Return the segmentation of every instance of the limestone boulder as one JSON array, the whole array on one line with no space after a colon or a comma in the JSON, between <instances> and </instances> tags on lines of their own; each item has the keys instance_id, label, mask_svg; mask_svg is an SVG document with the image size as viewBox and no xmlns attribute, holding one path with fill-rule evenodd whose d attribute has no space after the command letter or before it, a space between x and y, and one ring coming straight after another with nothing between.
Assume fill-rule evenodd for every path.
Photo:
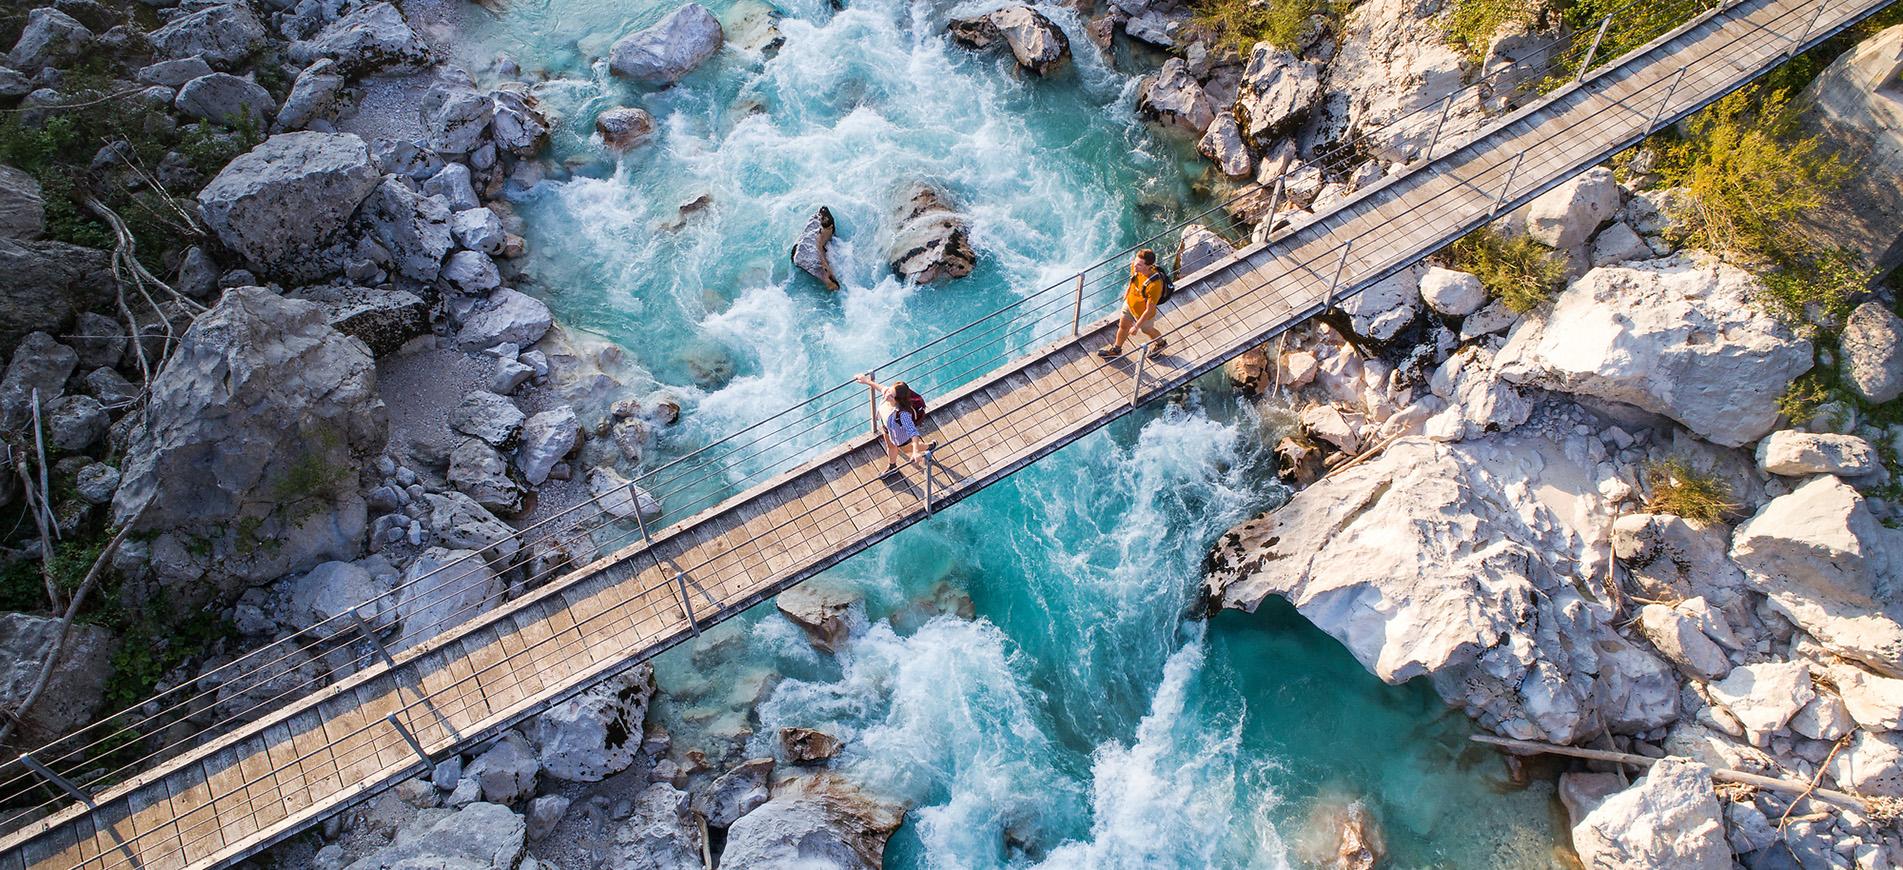
<instances>
[{"instance_id":1,"label":"limestone boulder","mask_svg":"<svg viewBox=\"0 0 1903 870\"><path fill-rule=\"evenodd\" d=\"M1874 732L1903 730L1903 679L1876 676L1852 665L1833 665L1828 670L1829 677L1836 685L1847 713L1857 725Z\"/></svg>"},{"instance_id":2,"label":"limestone boulder","mask_svg":"<svg viewBox=\"0 0 1903 870\"><path fill-rule=\"evenodd\" d=\"M281 604L275 615L281 623L296 630L312 629L317 637L329 638L354 634L357 628L353 613L372 629L381 632L393 626L398 615L394 597L386 594L390 588L361 563L333 561L320 564L308 572L282 581L276 592Z\"/></svg>"},{"instance_id":3,"label":"limestone boulder","mask_svg":"<svg viewBox=\"0 0 1903 870\"><path fill-rule=\"evenodd\" d=\"M1180 58L1173 57L1165 61L1157 73L1144 77L1139 84L1137 108L1141 115L1165 126L1173 126L1200 136L1216 118L1216 108L1196 78L1188 72L1185 62Z\"/></svg>"},{"instance_id":4,"label":"limestone boulder","mask_svg":"<svg viewBox=\"0 0 1903 870\"><path fill-rule=\"evenodd\" d=\"M1274 139L1291 131L1304 120L1322 95L1323 87L1320 67L1289 52L1264 42L1255 46L1239 86L1234 112L1242 136L1259 148L1266 148Z\"/></svg>"},{"instance_id":5,"label":"limestone boulder","mask_svg":"<svg viewBox=\"0 0 1903 870\"><path fill-rule=\"evenodd\" d=\"M500 603L502 583L481 556L473 551L431 547L423 551L404 573L395 609L401 632L393 648L408 648L480 615Z\"/></svg>"},{"instance_id":6,"label":"limestone boulder","mask_svg":"<svg viewBox=\"0 0 1903 870\"><path fill-rule=\"evenodd\" d=\"M160 57L177 59L199 57L216 69L231 71L265 46L268 37L265 27L246 2L231 2L207 7L175 17L147 37Z\"/></svg>"},{"instance_id":7,"label":"limestone boulder","mask_svg":"<svg viewBox=\"0 0 1903 870\"><path fill-rule=\"evenodd\" d=\"M120 641L106 628L79 623L72 627L51 678L33 706L20 720L12 742L17 746L37 746L64 736L91 722L104 697L107 681L113 673L113 659ZM21 613L0 613L0 706L15 712L37 682L42 665L49 656L59 632L60 619Z\"/></svg>"},{"instance_id":8,"label":"limestone boulder","mask_svg":"<svg viewBox=\"0 0 1903 870\"><path fill-rule=\"evenodd\" d=\"M1487 302L1488 294L1477 276L1469 273L1430 266L1421 275L1419 284L1420 296L1427 306L1437 313L1453 317L1463 317L1474 312Z\"/></svg>"},{"instance_id":9,"label":"limestone boulder","mask_svg":"<svg viewBox=\"0 0 1903 870\"><path fill-rule=\"evenodd\" d=\"M313 280L329 270L329 259L320 255L342 235L352 215L378 185L378 173L364 140L349 134L298 132L275 135L225 166L197 197L205 221L225 246L241 256L255 273Z\"/></svg>"},{"instance_id":10,"label":"limestone boulder","mask_svg":"<svg viewBox=\"0 0 1903 870\"><path fill-rule=\"evenodd\" d=\"M111 420L103 405L94 397L82 395L66 395L45 403L41 420L45 431L45 440L52 448L75 453L85 451L105 436Z\"/></svg>"},{"instance_id":11,"label":"limestone boulder","mask_svg":"<svg viewBox=\"0 0 1903 870\"><path fill-rule=\"evenodd\" d=\"M1645 636L1665 657L1690 675L1705 681L1720 679L1731 671L1731 663L1720 646L1704 633L1697 620L1662 604L1646 604L1640 610L1639 628Z\"/></svg>"},{"instance_id":12,"label":"limestone boulder","mask_svg":"<svg viewBox=\"0 0 1903 870\"><path fill-rule=\"evenodd\" d=\"M1903 532L1885 527L1871 514L1859 492L1836 478L1825 476L1814 479L1768 502L1733 532L1731 555L1754 589L1769 597L1770 605L1835 654L1858 661L1884 677L1903 677L1903 587Z\"/></svg>"},{"instance_id":13,"label":"limestone boulder","mask_svg":"<svg viewBox=\"0 0 1903 870\"><path fill-rule=\"evenodd\" d=\"M588 482L590 497L595 500L604 512L617 519L632 519L638 511L644 519L652 520L661 514L661 504L648 493L632 483L613 468L606 466L599 466L589 471Z\"/></svg>"},{"instance_id":14,"label":"limestone boulder","mask_svg":"<svg viewBox=\"0 0 1903 870\"><path fill-rule=\"evenodd\" d=\"M0 236L0 347L11 347L21 342L28 334L36 332L67 334L78 313L109 303L113 297L109 258L105 252L56 241L15 241Z\"/></svg>"},{"instance_id":15,"label":"limestone boulder","mask_svg":"<svg viewBox=\"0 0 1903 870\"><path fill-rule=\"evenodd\" d=\"M385 446L388 419L376 389L375 361L363 343L330 327L320 306L251 286L231 289L185 333L151 385L150 398L127 438L122 483L112 503L114 519L152 536L153 567L178 604L203 603L234 592L241 586L308 569L324 561L353 559L362 554L366 511L356 476Z\"/></svg>"},{"instance_id":16,"label":"limestone boulder","mask_svg":"<svg viewBox=\"0 0 1903 870\"><path fill-rule=\"evenodd\" d=\"M1803 476L1819 473L1853 476L1868 474L1878 469L1879 461L1874 448L1865 440L1856 436L1783 430L1773 433L1760 441L1756 449L1756 458L1759 468L1768 473L1789 476Z\"/></svg>"},{"instance_id":17,"label":"limestone boulder","mask_svg":"<svg viewBox=\"0 0 1903 870\"><path fill-rule=\"evenodd\" d=\"M536 716L523 726L523 733L535 747L543 772L554 778L571 782L596 782L626 769L635 761L643 740L646 714L655 690L652 665L642 663L584 691L579 695Z\"/></svg>"},{"instance_id":18,"label":"limestone boulder","mask_svg":"<svg viewBox=\"0 0 1903 870\"><path fill-rule=\"evenodd\" d=\"M1457 441L1490 433L1510 431L1526 421L1532 413L1533 405L1514 384L1501 376L1498 358L1483 346L1471 345L1452 354L1430 377L1429 388L1433 396L1444 401L1446 406L1435 412L1424 423L1424 433L1438 440Z\"/></svg>"},{"instance_id":19,"label":"limestone boulder","mask_svg":"<svg viewBox=\"0 0 1903 870\"><path fill-rule=\"evenodd\" d=\"M1713 786L1709 766L1680 758L1664 758L1652 765L1645 776L1628 788L1602 799L1575 821L1571 835L1582 864L1597 870L1648 870L1667 867L1689 870L1729 870L1732 864L1724 820Z\"/></svg>"},{"instance_id":20,"label":"limestone boulder","mask_svg":"<svg viewBox=\"0 0 1903 870\"><path fill-rule=\"evenodd\" d=\"M667 781L651 783L635 797L630 817L615 832L607 852L605 866L638 870L697 870L704 866L701 860L701 840L688 795ZM730 843L728 856L722 859L723 866L742 867L747 865L733 861Z\"/></svg>"},{"instance_id":21,"label":"limestone boulder","mask_svg":"<svg viewBox=\"0 0 1903 870\"><path fill-rule=\"evenodd\" d=\"M1422 157L1439 132L1437 152L1443 154L1486 121L1481 95L1466 89L1469 66L1461 51L1447 41L1439 7L1402 0L1373 0L1359 4L1343 19L1337 52L1329 66L1321 127L1328 137L1340 140L1359 139L1372 158L1397 163ZM1451 95L1444 125L1439 122L1443 101Z\"/></svg>"},{"instance_id":22,"label":"limestone boulder","mask_svg":"<svg viewBox=\"0 0 1903 870\"><path fill-rule=\"evenodd\" d=\"M1903 796L1903 733L1893 732L1881 733L1859 730L1842 752L1833 758L1827 769L1840 788L1864 795L1898 798Z\"/></svg>"},{"instance_id":23,"label":"limestone boulder","mask_svg":"<svg viewBox=\"0 0 1903 870\"><path fill-rule=\"evenodd\" d=\"M885 843L902 819L902 808L875 797L828 773L794 777L777 785L767 803L741 817L729 830L722 866L741 867L821 866L843 870L877 870L882 866Z\"/></svg>"},{"instance_id":24,"label":"limestone boulder","mask_svg":"<svg viewBox=\"0 0 1903 870\"><path fill-rule=\"evenodd\" d=\"M1255 166L1254 156L1243 139L1241 129L1232 113L1224 113L1216 117L1198 142L1198 151L1215 164L1220 172L1231 178L1246 178L1253 173Z\"/></svg>"},{"instance_id":25,"label":"limestone boulder","mask_svg":"<svg viewBox=\"0 0 1903 870\"><path fill-rule=\"evenodd\" d=\"M320 59L331 59L343 75L355 77L378 73L410 71L424 68L432 62L434 54L428 45L410 25L397 7L387 2L378 2L357 8L332 22L310 40L294 46L292 55L307 63Z\"/></svg>"},{"instance_id":26,"label":"limestone boulder","mask_svg":"<svg viewBox=\"0 0 1903 870\"><path fill-rule=\"evenodd\" d=\"M28 335L14 348L4 374L0 379L0 429L15 430L30 424L33 419L36 397L42 412L47 404L63 395L65 382L70 378L78 363L78 354L71 348L54 340L50 335L36 332Z\"/></svg>"},{"instance_id":27,"label":"limestone boulder","mask_svg":"<svg viewBox=\"0 0 1903 870\"><path fill-rule=\"evenodd\" d=\"M1198 224L1186 227L1178 243L1174 276L1179 282L1185 277L1220 262L1234 254L1235 248L1229 241L1206 226Z\"/></svg>"},{"instance_id":28,"label":"limestone boulder","mask_svg":"<svg viewBox=\"0 0 1903 870\"><path fill-rule=\"evenodd\" d=\"M394 353L410 340L429 331L429 306L420 296L406 291L331 284L300 288L289 295L317 303L323 307L327 321L338 331L362 341L377 357Z\"/></svg>"},{"instance_id":29,"label":"limestone boulder","mask_svg":"<svg viewBox=\"0 0 1903 870\"><path fill-rule=\"evenodd\" d=\"M46 6L27 10L25 23L14 45L5 57L6 65L24 73L35 73L45 67L66 65L78 59L94 41L95 34L82 23L54 6Z\"/></svg>"},{"instance_id":30,"label":"limestone boulder","mask_svg":"<svg viewBox=\"0 0 1903 870\"><path fill-rule=\"evenodd\" d=\"M837 290L840 286L830 264L829 245L835 233L835 223L829 208L822 206L808 221L790 252L790 259L795 266L818 280L830 290Z\"/></svg>"},{"instance_id":31,"label":"limestone boulder","mask_svg":"<svg viewBox=\"0 0 1903 870\"><path fill-rule=\"evenodd\" d=\"M615 42L610 51L610 69L614 74L646 85L665 86L680 80L718 52L724 42L720 24L706 8L697 3L690 3L681 7L657 24L630 34Z\"/></svg>"},{"instance_id":32,"label":"limestone boulder","mask_svg":"<svg viewBox=\"0 0 1903 870\"><path fill-rule=\"evenodd\" d=\"M426 493L421 500L424 512L422 518L432 540L450 549L478 551L484 559L505 566L511 564L522 545L513 528L462 492L449 491L441 493Z\"/></svg>"},{"instance_id":33,"label":"limestone boulder","mask_svg":"<svg viewBox=\"0 0 1903 870\"><path fill-rule=\"evenodd\" d=\"M904 193L896 217L896 230L887 251L887 260L899 276L919 284L928 284L969 275L975 264L976 254L971 245L968 220L957 213L946 196L930 186L915 183Z\"/></svg>"},{"instance_id":34,"label":"limestone boulder","mask_svg":"<svg viewBox=\"0 0 1903 870\"><path fill-rule=\"evenodd\" d=\"M524 861L527 823L524 818L499 804L477 801L466 805L452 813L419 813L412 823L398 832L389 845L345 866L343 870L384 870L388 868L439 868L443 870L514 870Z\"/></svg>"},{"instance_id":35,"label":"limestone boulder","mask_svg":"<svg viewBox=\"0 0 1903 870\"><path fill-rule=\"evenodd\" d=\"M0 163L0 239L10 239L16 241L31 241L41 237L45 224L45 207L41 186L30 174Z\"/></svg>"},{"instance_id":36,"label":"limestone boulder","mask_svg":"<svg viewBox=\"0 0 1903 870\"><path fill-rule=\"evenodd\" d=\"M1878 404L1903 396L1903 319L1877 302L1866 302L1856 307L1846 322L1840 339L1841 369L1845 382L1869 403Z\"/></svg>"},{"instance_id":37,"label":"limestone boulder","mask_svg":"<svg viewBox=\"0 0 1903 870\"><path fill-rule=\"evenodd\" d=\"M1831 153L1859 169L1826 193L1826 203L1802 229L1826 248L1840 248L1861 253L1881 272L1903 261L1903 188L1892 182L1903 169L1903 101L1897 97L1896 62L1903 45L1903 27L1892 26L1865 38L1836 57L1793 104L1801 109L1804 136L1820 136L1823 153Z\"/></svg>"},{"instance_id":38,"label":"limestone boulder","mask_svg":"<svg viewBox=\"0 0 1903 870\"><path fill-rule=\"evenodd\" d=\"M525 82L504 82L489 94L494 106L489 136L497 148L520 158L533 156L545 141L552 127L551 118L538 98Z\"/></svg>"},{"instance_id":39,"label":"limestone boulder","mask_svg":"<svg viewBox=\"0 0 1903 870\"><path fill-rule=\"evenodd\" d=\"M477 251L494 256L501 251L507 240L507 234L498 216L490 208L479 207L457 211L451 217L451 228L456 244L473 251Z\"/></svg>"},{"instance_id":40,"label":"limestone boulder","mask_svg":"<svg viewBox=\"0 0 1903 870\"><path fill-rule=\"evenodd\" d=\"M514 290L505 288L493 294L483 309L467 319L457 337L457 346L464 351L477 351L508 342L522 348L531 346L549 332L553 322L552 314L545 303Z\"/></svg>"},{"instance_id":41,"label":"limestone boulder","mask_svg":"<svg viewBox=\"0 0 1903 870\"><path fill-rule=\"evenodd\" d=\"M1045 76L1061 69L1070 56L1070 44L1064 32L1048 18L1030 6L1016 5L1006 7L968 18L954 18L949 25L949 31L954 41L973 49L984 49L1001 42L1010 50L1019 68L1037 76Z\"/></svg>"},{"instance_id":42,"label":"limestone boulder","mask_svg":"<svg viewBox=\"0 0 1903 870\"><path fill-rule=\"evenodd\" d=\"M655 120L649 112L642 108L625 106L611 108L596 116L595 128L603 143L610 151L625 152L643 144L652 137L656 129Z\"/></svg>"},{"instance_id":43,"label":"limestone boulder","mask_svg":"<svg viewBox=\"0 0 1903 870\"><path fill-rule=\"evenodd\" d=\"M1736 448L1769 434L1779 420L1777 402L1791 381L1812 366L1812 346L1752 303L1760 287L1751 274L1717 261L1674 257L1626 265L1593 269L1562 292L1550 311L1530 313L1515 326L1496 361L1502 376L1512 382L1625 403L1672 418L1711 442Z\"/></svg>"},{"instance_id":44,"label":"limestone boulder","mask_svg":"<svg viewBox=\"0 0 1903 870\"><path fill-rule=\"evenodd\" d=\"M1534 199L1525 210L1526 231L1533 239L1558 250L1570 250L1585 244L1603 224L1614 219L1622 207L1621 192L1609 169L1595 166Z\"/></svg>"},{"instance_id":45,"label":"limestone boulder","mask_svg":"<svg viewBox=\"0 0 1903 870\"><path fill-rule=\"evenodd\" d=\"M842 745L838 738L824 732L805 728L782 728L779 733L781 748L788 762L797 765L807 765L821 763L836 756Z\"/></svg>"},{"instance_id":46,"label":"limestone boulder","mask_svg":"<svg viewBox=\"0 0 1903 870\"><path fill-rule=\"evenodd\" d=\"M1425 268L1418 264L1404 269L1364 289L1342 301L1340 308L1349 316L1355 332L1374 341L1383 342L1391 340L1415 319L1421 305L1421 281Z\"/></svg>"},{"instance_id":47,"label":"limestone boulder","mask_svg":"<svg viewBox=\"0 0 1903 870\"><path fill-rule=\"evenodd\" d=\"M275 133L289 132L303 129L321 119L331 118L339 108L348 79L336 62L326 58L314 62L300 72L271 126L271 131Z\"/></svg>"},{"instance_id":48,"label":"limestone boulder","mask_svg":"<svg viewBox=\"0 0 1903 870\"><path fill-rule=\"evenodd\" d=\"M1762 745L1773 734L1783 729L1793 716L1816 696L1807 664L1800 662L1771 662L1741 666L1732 670L1726 678L1710 683L1708 689L1714 701L1724 705L1745 729L1752 742Z\"/></svg>"},{"instance_id":49,"label":"limestone boulder","mask_svg":"<svg viewBox=\"0 0 1903 870\"><path fill-rule=\"evenodd\" d=\"M510 465L503 455L480 438L461 438L451 449L445 477L449 485L487 509L513 515L522 508L523 488L510 474Z\"/></svg>"},{"instance_id":50,"label":"limestone boulder","mask_svg":"<svg viewBox=\"0 0 1903 870\"><path fill-rule=\"evenodd\" d=\"M353 223L354 233L375 244L379 258L395 273L415 286L427 286L438 278L453 241L450 223L452 211L446 197L421 195L391 175L378 182L362 200Z\"/></svg>"},{"instance_id":51,"label":"limestone boulder","mask_svg":"<svg viewBox=\"0 0 1903 870\"><path fill-rule=\"evenodd\" d=\"M826 585L809 582L792 587L775 597L775 606L780 612L803 630L816 648L828 652L835 652L848 636L851 626L850 612L858 597Z\"/></svg>"},{"instance_id":52,"label":"limestone boulder","mask_svg":"<svg viewBox=\"0 0 1903 870\"><path fill-rule=\"evenodd\" d=\"M174 101L175 108L183 115L234 128L247 122L263 128L277 115L278 107L270 93L251 80L228 74L215 72L189 81L179 89Z\"/></svg>"},{"instance_id":53,"label":"limestone boulder","mask_svg":"<svg viewBox=\"0 0 1903 870\"><path fill-rule=\"evenodd\" d=\"M1608 611L1576 594L1569 579L1603 570L1592 530L1610 513L1594 482L1595 474L1543 437L1508 435L1450 444L1413 436L1395 441L1377 457L1301 490L1288 504L1221 535L1206 562L1206 583L1212 604L1252 611L1271 595L1288 599L1313 623L1342 642L1371 673L1393 684L1425 675L1449 703L1463 708L1486 727L1516 737L1565 743L1605 728L1629 732L1658 727L1677 718L1677 679L1666 664L1613 632ZM1544 498L1532 494L1532 487L1557 487Z\"/></svg>"},{"instance_id":54,"label":"limestone boulder","mask_svg":"<svg viewBox=\"0 0 1903 870\"><path fill-rule=\"evenodd\" d=\"M713 828L727 828L740 818L765 803L769 796L768 783L774 767L774 760L769 757L748 760L714 779L694 801L695 807Z\"/></svg>"},{"instance_id":55,"label":"limestone boulder","mask_svg":"<svg viewBox=\"0 0 1903 870\"><path fill-rule=\"evenodd\" d=\"M527 418L521 428L520 442L515 455L515 465L529 484L539 485L546 481L553 466L574 450L580 440L581 424L573 408L562 406L555 409L539 412Z\"/></svg>"}]
</instances>

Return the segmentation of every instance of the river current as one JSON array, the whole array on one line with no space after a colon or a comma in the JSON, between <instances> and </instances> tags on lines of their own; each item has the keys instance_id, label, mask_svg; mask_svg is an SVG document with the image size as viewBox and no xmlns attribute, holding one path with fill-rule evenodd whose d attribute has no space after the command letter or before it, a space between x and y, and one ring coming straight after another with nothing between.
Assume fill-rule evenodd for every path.
<instances>
[{"instance_id":1,"label":"river current","mask_svg":"<svg viewBox=\"0 0 1903 870\"><path fill-rule=\"evenodd\" d=\"M1284 604L1189 621L1207 545L1229 526L1286 498L1264 443L1278 416L1236 403L1217 376L1089 437L811 581L864 596L850 637L835 655L820 654L769 603L656 660L660 718L682 747L740 740L762 755L781 726L819 727L847 741L836 767L856 783L913 807L887 849L887 867L1299 867L1319 848L1342 806L1360 800L1376 818L1396 867L1545 867L1555 863L1556 811L1549 786L1510 787L1498 759L1466 744L1471 726L1423 685L1385 686ZM1190 145L1147 130L1133 115L1135 79L1107 66L1067 7L1039 7L1069 32L1075 62L1050 80L1019 76L1006 56L969 54L943 36L947 17L984 8L873 0L710 3L730 42L709 64L666 91L639 90L609 77L604 59L613 40L672 11L673 1L518 0L493 10L467 5L458 24L461 60L479 79L494 80L499 56L519 65L560 120L552 150L572 170L511 194L529 230L531 287L563 320L623 346L634 363L686 400L683 421L661 446L676 453L748 424L1091 264L1182 216L1198 198L1188 179L1202 168ZM892 278L883 250L899 189L921 179L941 185L971 220L978 270L949 284L910 288ZM819 205L830 206L841 230L831 252L843 289L833 294L789 266L786 250ZM618 160L590 140L595 113L615 105L643 105L658 121L655 139ZM785 43L771 52L760 34L773 18ZM704 196L706 205L682 217L679 207Z\"/></svg>"}]
</instances>

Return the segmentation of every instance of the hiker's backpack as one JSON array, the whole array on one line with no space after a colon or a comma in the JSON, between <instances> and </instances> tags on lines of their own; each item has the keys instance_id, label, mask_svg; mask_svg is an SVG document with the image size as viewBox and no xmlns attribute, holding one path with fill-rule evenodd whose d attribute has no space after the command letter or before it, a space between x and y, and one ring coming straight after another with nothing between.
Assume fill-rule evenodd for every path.
<instances>
[{"instance_id":1,"label":"hiker's backpack","mask_svg":"<svg viewBox=\"0 0 1903 870\"><path fill-rule=\"evenodd\" d=\"M1157 268L1157 273L1162 282L1162 286L1158 301L1158 307L1170 301L1176 290L1172 277L1160 264Z\"/></svg>"},{"instance_id":2,"label":"hiker's backpack","mask_svg":"<svg viewBox=\"0 0 1903 870\"><path fill-rule=\"evenodd\" d=\"M923 423L927 410L926 403L922 396L914 392L910 398L908 405L908 409L916 423Z\"/></svg>"}]
</instances>

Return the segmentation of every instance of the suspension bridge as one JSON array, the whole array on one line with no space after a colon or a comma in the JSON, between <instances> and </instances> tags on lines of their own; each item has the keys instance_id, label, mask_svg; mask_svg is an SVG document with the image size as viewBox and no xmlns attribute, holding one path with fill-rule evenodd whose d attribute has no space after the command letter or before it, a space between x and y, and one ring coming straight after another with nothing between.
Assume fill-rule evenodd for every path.
<instances>
[{"instance_id":1,"label":"suspension bridge","mask_svg":"<svg viewBox=\"0 0 1903 870\"><path fill-rule=\"evenodd\" d=\"M1257 241L1209 264L1184 263L1177 294L1157 320L1171 339L1166 353L1101 360L1094 353L1114 331L1127 252L991 313L879 368L881 379L903 378L936 398L928 436L939 441L927 464L887 476L862 389L847 383L642 475L629 490L609 493L387 593L437 624L403 627L402 638L430 637L402 648L372 607L328 620L225 665L191 683L7 763L0 782L0 870L149 870L230 865L519 722L901 531L1337 304L1707 104L1887 5L1888 0L1752 0L1712 6L1683 3L1687 22L1613 58L1600 56L1620 13L1554 42L1549 92L1518 91L1525 104L1456 142L1439 141L1451 96L1405 120L1436 130L1422 155L1326 211L1279 227L1280 187L1245 194L1269 200ZM344 679L294 678L303 662L345 659ZM508 573L533 591L509 601L486 582ZM1342 175L1359 157L1349 142L1325 168ZM1496 97L1515 86L1486 75L1468 86ZM564 558L529 560L532 547L556 541Z\"/></svg>"}]
</instances>

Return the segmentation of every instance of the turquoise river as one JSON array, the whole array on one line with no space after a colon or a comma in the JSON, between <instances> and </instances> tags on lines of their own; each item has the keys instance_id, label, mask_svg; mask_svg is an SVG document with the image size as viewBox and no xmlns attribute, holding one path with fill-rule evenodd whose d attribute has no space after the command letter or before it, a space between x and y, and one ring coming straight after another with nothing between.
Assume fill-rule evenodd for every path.
<instances>
[{"instance_id":1,"label":"turquoise river","mask_svg":"<svg viewBox=\"0 0 1903 870\"><path fill-rule=\"evenodd\" d=\"M913 807L887 850L888 867L1302 867L1340 806L1361 799L1376 816L1394 867L1557 867L1555 805L1548 785L1512 788L1497 757L1468 747L1469 724L1423 685L1385 686L1286 605L1189 621L1206 545L1229 526L1286 498L1263 442L1280 415L1237 404L1217 376L1169 401L1159 401L814 580L864 596L851 637L835 657L820 654L768 604L656 662L666 701L657 711L680 745L713 744L757 727L755 753L780 726L817 726L847 739L839 768L855 782ZM517 63L561 121L552 149L572 170L511 194L529 230L531 286L565 321L621 344L635 363L686 399L683 419L661 446L677 452L752 422L1087 266L1185 214L1200 165L1188 144L1145 128L1133 114L1136 78L1105 63L1068 6L1040 7L1069 32L1076 62L1050 80L1020 77L1005 57L969 54L944 37L947 17L984 8L891 0L723 1L710 6L728 29L729 45L706 66L666 91L640 91L608 76L604 58L613 40L670 12L674 1L517 0L498 8L464 7L455 26L463 62L480 80L494 81L500 56ZM922 178L947 188L970 219L980 265L970 278L920 289L893 280L882 254L898 189ZM818 205L839 218L833 260L845 287L833 294L789 267L787 248ZM652 142L616 160L589 139L597 111L629 103L649 109L660 127ZM919 603L969 597L974 618L931 614ZM671 230L679 205L704 195L710 204ZM775 20L784 46L762 51L760 31Z\"/></svg>"}]
</instances>

